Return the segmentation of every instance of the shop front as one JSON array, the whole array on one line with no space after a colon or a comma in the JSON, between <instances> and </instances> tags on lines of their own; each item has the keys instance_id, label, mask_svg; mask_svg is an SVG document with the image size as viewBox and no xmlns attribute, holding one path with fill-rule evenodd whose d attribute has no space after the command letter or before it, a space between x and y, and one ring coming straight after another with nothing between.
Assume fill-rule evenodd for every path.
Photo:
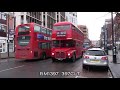
<instances>
[{"instance_id":1,"label":"shop front","mask_svg":"<svg viewBox=\"0 0 120 90\"><path fill-rule=\"evenodd\" d=\"M6 53L7 51L7 40L5 39L0 39L0 53Z\"/></svg>"}]
</instances>

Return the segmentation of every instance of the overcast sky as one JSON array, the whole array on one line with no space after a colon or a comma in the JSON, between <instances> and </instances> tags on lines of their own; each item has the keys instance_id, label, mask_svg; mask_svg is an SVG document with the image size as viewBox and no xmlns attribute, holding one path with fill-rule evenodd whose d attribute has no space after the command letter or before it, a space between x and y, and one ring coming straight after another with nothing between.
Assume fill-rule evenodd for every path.
<instances>
[{"instance_id":1,"label":"overcast sky","mask_svg":"<svg viewBox=\"0 0 120 90\"><path fill-rule=\"evenodd\" d=\"M77 12L77 19L78 25L86 25L88 29L89 37L90 40L99 40L100 38L101 28L105 22L105 19L107 19L111 18L111 14L107 12Z\"/></svg>"}]
</instances>

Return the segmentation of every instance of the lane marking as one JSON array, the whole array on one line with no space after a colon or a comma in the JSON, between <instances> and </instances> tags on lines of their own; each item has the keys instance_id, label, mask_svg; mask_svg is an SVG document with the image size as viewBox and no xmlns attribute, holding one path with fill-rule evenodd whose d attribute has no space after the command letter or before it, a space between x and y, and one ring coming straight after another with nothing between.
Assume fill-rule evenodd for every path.
<instances>
[{"instance_id":1,"label":"lane marking","mask_svg":"<svg viewBox=\"0 0 120 90\"><path fill-rule=\"evenodd\" d=\"M24 66L26 65L21 65L23 66L19 66L7 69L1 70L0 72L2 72L14 69L19 68Z\"/></svg>"},{"instance_id":2,"label":"lane marking","mask_svg":"<svg viewBox=\"0 0 120 90\"><path fill-rule=\"evenodd\" d=\"M0 61L0 63L3 62L7 62L9 60L4 60Z\"/></svg>"},{"instance_id":3,"label":"lane marking","mask_svg":"<svg viewBox=\"0 0 120 90\"><path fill-rule=\"evenodd\" d=\"M87 77L79 76L75 76L75 78L89 78Z\"/></svg>"}]
</instances>

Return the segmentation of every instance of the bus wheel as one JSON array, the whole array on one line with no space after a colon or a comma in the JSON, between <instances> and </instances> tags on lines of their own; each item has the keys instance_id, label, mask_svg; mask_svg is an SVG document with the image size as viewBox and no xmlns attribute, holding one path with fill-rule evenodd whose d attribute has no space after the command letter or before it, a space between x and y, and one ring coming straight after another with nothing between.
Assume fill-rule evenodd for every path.
<instances>
[{"instance_id":1,"label":"bus wheel","mask_svg":"<svg viewBox=\"0 0 120 90\"><path fill-rule=\"evenodd\" d=\"M42 57L43 60L46 59L46 54L44 53L43 52Z\"/></svg>"},{"instance_id":2,"label":"bus wheel","mask_svg":"<svg viewBox=\"0 0 120 90\"><path fill-rule=\"evenodd\" d=\"M52 62L55 62L57 60L53 58L52 57Z\"/></svg>"},{"instance_id":3,"label":"bus wheel","mask_svg":"<svg viewBox=\"0 0 120 90\"><path fill-rule=\"evenodd\" d=\"M76 58L75 53L74 53L71 59L72 62L75 62Z\"/></svg>"},{"instance_id":4,"label":"bus wheel","mask_svg":"<svg viewBox=\"0 0 120 90\"><path fill-rule=\"evenodd\" d=\"M81 58L83 57L83 53L82 51Z\"/></svg>"}]
</instances>

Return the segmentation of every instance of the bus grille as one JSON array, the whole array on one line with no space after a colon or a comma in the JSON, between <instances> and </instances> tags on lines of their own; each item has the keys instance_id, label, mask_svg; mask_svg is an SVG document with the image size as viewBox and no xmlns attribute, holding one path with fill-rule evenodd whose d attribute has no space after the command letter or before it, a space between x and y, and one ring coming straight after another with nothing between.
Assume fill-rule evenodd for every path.
<instances>
[{"instance_id":1,"label":"bus grille","mask_svg":"<svg viewBox=\"0 0 120 90\"><path fill-rule=\"evenodd\" d=\"M65 59L66 57L65 58L65 53L63 52L56 52L56 58L61 58Z\"/></svg>"}]
</instances>

